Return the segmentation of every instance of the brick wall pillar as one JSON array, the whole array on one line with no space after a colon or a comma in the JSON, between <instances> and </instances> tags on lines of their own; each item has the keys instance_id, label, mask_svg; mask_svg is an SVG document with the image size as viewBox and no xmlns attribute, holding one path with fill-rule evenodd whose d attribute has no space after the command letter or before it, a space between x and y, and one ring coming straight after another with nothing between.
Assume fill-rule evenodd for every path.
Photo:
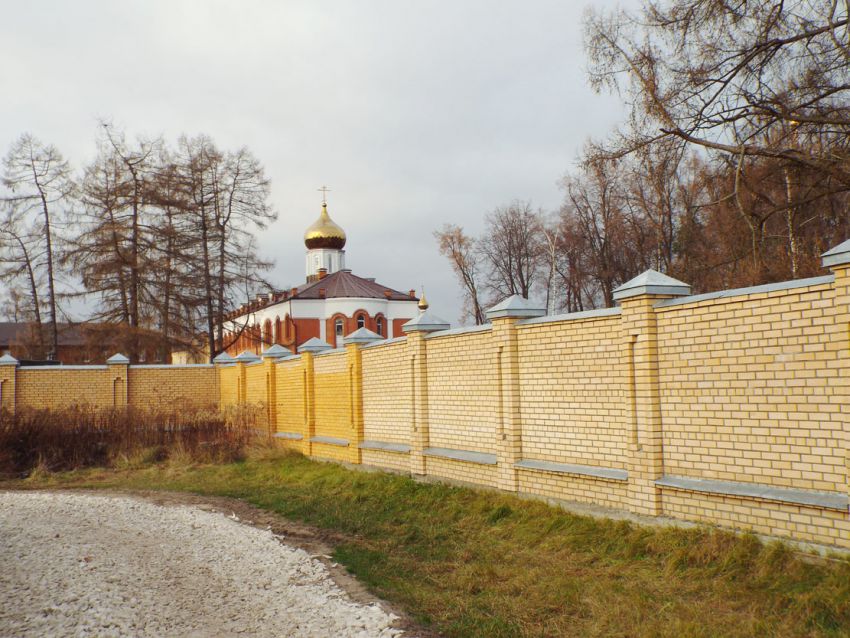
<instances>
[{"instance_id":1,"label":"brick wall pillar","mask_svg":"<svg viewBox=\"0 0 850 638\"><path fill-rule=\"evenodd\" d=\"M304 373L305 415L305 429L303 441L303 453L308 456L312 455L312 438L316 435L315 402L315 385L314 354L333 348L330 344L314 337L308 340L297 349L302 357Z\"/></svg>"},{"instance_id":2,"label":"brick wall pillar","mask_svg":"<svg viewBox=\"0 0 850 638\"><path fill-rule=\"evenodd\" d=\"M289 350L279 345L274 344L262 352L261 355L265 372L266 386L265 390L266 400L266 416L270 435L278 430L277 415L277 381L276 377L277 363L278 358L289 355Z\"/></svg>"},{"instance_id":3,"label":"brick wall pillar","mask_svg":"<svg viewBox=\"0 0 850 638\"><path fill-rule=\"evenodd\" d=\"M312 456L312 439L315 435L315 387L314 364L314 356L312 352L302 352L301 357L304 375L304 395L305 399L304 414L305 419L302 446L303 453L308 456Z\"/></svg>"},{"instance_id":4,"label":"brick wall pillar","mask_svg":"<svg viewBox=\"0 0 850 638\"><path fill-rule=\"evenodd\" d=\"M837 385L833 390L842 396L841 401L845 415L850 411L850 346L848 342L850 338L850 239L821 255L823 266L828 268L834 273L835 305L835 319L844 337L841 350L837 353L838 363L841 369ZM844 440L848 442L848 447L845 451L845 480L846 490L850 495L850 419L843 419L844 432Z\"/></svg>"},{"instance_id":5,"label":"brick wall pillar","mask_svg":"<svg viewBox=\"0 0 850 638\"><path fill-rule=\"evenodd\" d=\"M357 343L351 343L345 342L349 386L350 404L349 417L350 421L349 448L350 455L349 461L356 464L362 463L362 452L360 445L364 439L363 395L362 390L362 364L361 345Z\"/></svg>"},{"instance_id":6,"label":"brick wall pillar","mask_svg":"<svg viewBox=\"0 0 850 638\"><path fill-rule=\"evenodd\" d=\"M349 380L350 402L350 462L358 464L362 463L362 450L360 446L364 439L363 388L363 373L361 348L366 344L383 340L381 336L364 327L356 330L343 339L347 353L347 364Z\"/></svg>"},{"instance_id":7,"label":"brick wall pillar","mask_svg":"<svg viewBox=\"0 0 850 638\"><path fill-rule=\"evenodd\" d=\"M661 299L690 294L690 286L650 269L614 291L614 299L620 301L622 308L622 332L627 374L627 404L630 414L630 424L628 436L629 509L637 513L656 516L662 513L661 492L654 482L663 476L662 421L658 377L658 337L654 304Z\"/></svg>"},{"instance_id":8,"label":"brick wall pillar","mask_svg":"<svg viewBox=\"0 0 850 638\"><path fill-rule=\"evenodd\" d=\"M426 475L426 461L423 452L429 445L429 417L427 351L425 336L429 333L447 329L451 327L449 323L427 311L427 306L419 316L403 325L402 330L407 336L407 341L412 380L412 418L410 426L410 451L411 473L417 475Z\"/></svg>"},{"instance_id":9,"label":"brick wall pillar","mask_svg":"<svg viewBox=\"0 0 850 638\"><path fill-rule=\"evenodd\" d=\"M499 423L497 431L498 469L498 487L503 490L514 492L518 491L518 475L516 464L522 457L522 429L520 405L519 355L517 333L517 322L522 319L545 315L545 309L516 294L486 311L493 325L492 336L496 350L496 359L494 363L499 377Z\"/></svg>"},{"instance_id":10,"label":"brick wall pillar","mask_svg":"<svg viewBox=\"0 0 850 638\"><path fill-rule=\"evenodd\" d=\"M212 360L216 369L216 386L218 398L218 405L220 411L225 407L222 404L222 368L231 366L235 364L235 360L225 352L222 352Z\"/></svg>"},{"instance_id":11,"label":"brick wall pillar","mask_svg":"<svg viewBox=\"0 0 850 638\"><path fill-rule=\"evenodd\" d=\"M246 368L247 364L260 361L260 357L251 351L245 350L234 359L237 366L237 404L244 407L247 403L247 379Z\"/></svg>"},{"instance_id":12,"label":"brick wall pillar","mask_svg":"<svg viewBox=\"0 0 850 638\"><path fill-rule=\"evenodd\" d=\"M0 356L0 410L6 410L13 414L16 412L16 388L17 370L19 363L15 358L8 354Z\"/></svg>"},{"instance_id":13,"label":"brick wall pillar","mask_svg":"<svg viewBox=\"0 0 850 638\"><path fill-rule=\"evenodd\" d=\"M129 389L128 386L128 370L130 361L127 357L121 354L115 354L106 361L109 374L109 380L112 385L112 407L117 408L125 408L128 404Z\"/></svg>"}]
</instances>

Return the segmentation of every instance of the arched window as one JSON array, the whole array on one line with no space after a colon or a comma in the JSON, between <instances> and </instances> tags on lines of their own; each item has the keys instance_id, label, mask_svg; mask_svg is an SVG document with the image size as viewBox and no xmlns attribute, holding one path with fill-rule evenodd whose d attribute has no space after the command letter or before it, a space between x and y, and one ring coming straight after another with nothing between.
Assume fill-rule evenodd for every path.
<instances>
[{"instance_id":1,"label":"arched window","mask_svg":"<svg viewBox=\"0 0 850 638\"><path fill-rule=\"evenodd\" d=\"M335 335L338 337L344 337L344 320L338 317L335 321Z\"/></svg>"},{"instance_id":2,"label":"arched window","mask_svg":"<svg viewBox=\"0 0 850 638\"><path fill-rule=\"evenodd\" d=\"M279 344L283 343L282 323L280 318L278 315L275 320L274 329L274 343Z\"/></svg>"},{"instance_id":3,"label":"arched window","mask_svg":"<svg viewBox=\"0 0 850 638\"><path fill-rule=\"evenodd\" d=\"M384 320L382 316L378 316L376 319L376 330L377 334L381 336L385 336L384 331Z\"/></svg>"},{"instance_id":4,"label":"arched window","mask_svg":"<svg viewBox=\"0 0 850 638\"><path fill-rule=\"evenodd\" d=\"M365 327L365 316L361 314L360 313L357 317L357 329Z\"/></svg>"}]
</instances>

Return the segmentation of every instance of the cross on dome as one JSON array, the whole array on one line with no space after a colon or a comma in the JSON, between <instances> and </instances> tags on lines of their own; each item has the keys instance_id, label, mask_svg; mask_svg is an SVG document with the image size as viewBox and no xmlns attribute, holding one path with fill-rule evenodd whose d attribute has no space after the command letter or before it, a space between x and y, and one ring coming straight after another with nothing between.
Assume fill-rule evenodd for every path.
<instances>
[{"instance_id":1,"label":"cross on dome","mask_svg":"<svg viewBox=\"0 0 850 638\"><path fill-rule=\"evenodd\" d=\"M327 199L326 196L327 192L331 192L331 189L327 188L324 184L321 188L317 189L318 191L322 192L322 203L325 204L327 203Z\"/></svg>"}]
</instances>

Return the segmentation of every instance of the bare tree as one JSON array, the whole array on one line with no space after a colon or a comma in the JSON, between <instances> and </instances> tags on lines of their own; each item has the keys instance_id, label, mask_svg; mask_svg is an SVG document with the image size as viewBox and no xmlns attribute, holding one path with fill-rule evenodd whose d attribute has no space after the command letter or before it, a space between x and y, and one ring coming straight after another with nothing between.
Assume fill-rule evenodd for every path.
<instances>
[{"instance_id":1,"label":"bare tree","mask_svg":"<svg viewBox=\"0 0 850 638\"><path fill-rule=\"evenodd\" d=\"M640 224L628 224L625 189L620 181L616 163L595 159L585 163L583 170L577 175L567 176L564 181L566 197L562 213L563 225L573 228L583 248L587 267L598 286L601 299L591 299L593 305L614 306L613 289L638 272L643 264L639 248L642 242L633 240L639 236Z\"/></svg>"},{"instance_id":2,"label":"bare tree","mask_svg":"<svg viewBox=\"0 0 850 638\"><path fill-rule=\"evenodd\" d=\"M438 243L440 254L448 258L463 290L465 312L475 325L482 325L486 320L480 298L480 285L481 269L480 256L477 250L475 239L467 236L459 225L445 224L441 231L435 231L434 235Z\"/></svg>"},{"instance_id":3,"label":"bare tree","mask_svg":"<svg viewBox=\"0 0 850 638\"><path fill-rule=\"evenodd\" d=\"M14 321L25 321L34 323L35 340L38 350L37 357L45 357L44 338L41 314L40 286L34 254L38 249L39 238L37 234L22 228L22 220L13 215L14 209L10 209L0 225L0 281L6 285L8 291L7 308L6 314L12 316Z\"/></svg>"},{"instance_id":4,"label":"bare tree","mask_svg":"<svg viewBox=\"0 0 850 638\"><path fill-rule=\"evenodd\" d=\"M486 229L478 245L488 267L487 286L495 302L517 293L525 298L529 297L545 262L545 238L542 231L541 212L533 210L531 203L516 200L507 206L497 208L485 218Z\"/></svg>"},{"instance_id":5,"label":"bare tree","mask_svg":"<svg viewBox=\"0 0 850 638\"><path fill-rule=\"evenodd\" d=\"M850 129L850 35L847 4L828 0L805 0L735 3L694 0L649 1L637 16L623 11L590 13L586 23L586 42L591 64L590 81L595 88L621 91L631 109L630 126L607 150L613 154L624 153L669 136L734 157L749 156L777 158L832 174L845 188L850 187L848 144ZM799 142L818 138L819 144Z\"/></svg>"},{"instance_id":6,"label":"bare tree","mask_svg":"<svg viewBox=\"0 0 850 638\"><path fill-rule=\"evenodd\" d=\"M195 138L182 137L179 143L179 158L189 210L192 216L197 260L202 320L206 330L210 358L224 350L224 327L227 320L226 313L250 289L258 286L269 287L260 274L271 265L259 257L254 247L252 229L263 229L277 217L268 202L269 183L259 162L245 149L225 154L218 150L209 138L200 136Z\"/></svg>"},{"instance_id":7,"label":"bare tree","mask_svg":"<svg viewBox=\"0 0 850 638\"><path fill-rule=\"evenodd\" d=\"M2 182L11 193L5 200L18 216L28 220L38 219L39 229L43 249L39 251L44 257L43 267L45 271L46 299L50 336L50 348L49 357L55 357L58 346L58 329L56 284L57 274L55 266L57 248L55 226L65 214L75 189L69 165L54 146L44 144L29 134L23 134L12 146L4 160Z\"/></svg>"}]
</instances>

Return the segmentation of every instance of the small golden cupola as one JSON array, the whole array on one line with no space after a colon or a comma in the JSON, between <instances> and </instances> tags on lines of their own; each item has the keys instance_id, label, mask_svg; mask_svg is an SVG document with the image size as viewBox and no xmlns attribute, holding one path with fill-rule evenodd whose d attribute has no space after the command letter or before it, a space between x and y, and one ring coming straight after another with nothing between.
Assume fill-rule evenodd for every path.
<instances>
[{"instance_id":1,"label":"small golden cupola","mask_svg":"<svg viewBox=\"0 0 850 638\"><path fill-rule=\"evenodd\" d=\"M332 221L327 211L327 203L323 201L321 214L317 220L306 229L304 236L304 240L305 244L308 249L320 249L324 248L341 250L345 246L346 240L346 235L342 228Z\"/></svg>"},{"instance_id":2,"label":"small golden cupola","mask_svg":"<svg viewBox=\"0 0 850 638\"><path fill-rule=\"evenodd\" d=\"M419 300L418 305L419 310L423 312L427 310L429 306L425 296L424 288L423 287L421 296Z\"/></svg>"}]
</instances>

